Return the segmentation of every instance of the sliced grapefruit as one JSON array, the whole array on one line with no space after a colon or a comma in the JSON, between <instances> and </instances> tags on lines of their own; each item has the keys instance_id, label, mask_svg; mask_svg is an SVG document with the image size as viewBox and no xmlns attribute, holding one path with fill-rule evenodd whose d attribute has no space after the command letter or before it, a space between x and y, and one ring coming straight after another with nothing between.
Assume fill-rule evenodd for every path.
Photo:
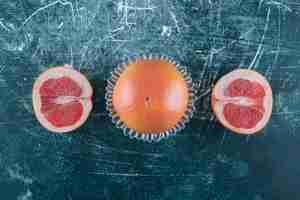
<instances>
[{"instance_id":1,"label":"sliced grapefruit","mask_svg":"<svg viewBox=\"0 0 300 200\"><path fill-rule=\"evenodd\" d=\"M244 134L252 134L257 132L264 128L269 120L272 112L273 97L271 88L267 80L259 73L251 70L239 69L231 72L222 77L216 84L213 90L211 100L212 108L217 118L224 126L237 133Z\"/></svg>"},{"instance_id":2,"label":"sliced grapefruit","mask_svg":"<svg viewBox=\"0 0 300 200\"><path fill-rule=\"evenodd\" d=\"M74 69L69 65L64 65L66 66L52 68L42 73L34 83L32 95L34 112L41 125L53 132L63 133L72 131L81 126L87 119L92 109L92 88L89 82L84 75Z\"/></svg>"}]
</instances>

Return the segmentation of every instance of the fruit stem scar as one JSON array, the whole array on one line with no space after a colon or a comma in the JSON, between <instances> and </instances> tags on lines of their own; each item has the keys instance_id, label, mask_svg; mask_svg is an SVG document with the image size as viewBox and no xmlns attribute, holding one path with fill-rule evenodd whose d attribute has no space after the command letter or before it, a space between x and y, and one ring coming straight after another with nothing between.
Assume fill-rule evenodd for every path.
<instances>
[{"instance_id":1,"label":"fruit stem scar","mask_svg":"<svg viewBox=\"0 0 300 200\"><path fill-rule=\"evenodd\" d=\"M145 98L145 104L146 108L149 108L150 106L150 97L148 96L146 97Z\"/></svg>"}]
</instances>

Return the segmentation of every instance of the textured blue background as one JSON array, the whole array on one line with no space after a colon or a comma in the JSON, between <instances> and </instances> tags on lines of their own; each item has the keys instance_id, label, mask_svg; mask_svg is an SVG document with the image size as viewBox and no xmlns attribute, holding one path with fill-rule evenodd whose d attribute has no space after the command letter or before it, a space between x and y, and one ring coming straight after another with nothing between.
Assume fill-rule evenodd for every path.
<instances>
[{"instance_id":1,"label":"textured blue background","mask_svg":"<svg viewBox=\"0 0 300 200\"><path fill-rule=\"evenodd\" d=\"M300 0L294 0L118 0L72 0L68 1L30 0L0 0L0 199L11 200L83 199L178 200L196 199L207 200L300 200L299 192L300 164L299 158L300 140L299 132L300 128L300 45ZM186 129L173 138L154 144L149 144L133 140L123 136L110 121L105 110L104 91L104 80L109 77L109 73L119 62L128 57L146 53L166 54L187 67L196 81L200 84L196 115ZM67 63L72 64L89 78L95 90L95 107L88 121L72 135L51 134L41 127L33 115L31 100L31 89L34 81L39 74L50 67ZM266 76L274 90L274 111L270 122L261 134L249 137L240 136L224 129L215 119L210 110L209 102L211 85L224 74L238 67L255 69Z\"/></svg>"}]
</instances>

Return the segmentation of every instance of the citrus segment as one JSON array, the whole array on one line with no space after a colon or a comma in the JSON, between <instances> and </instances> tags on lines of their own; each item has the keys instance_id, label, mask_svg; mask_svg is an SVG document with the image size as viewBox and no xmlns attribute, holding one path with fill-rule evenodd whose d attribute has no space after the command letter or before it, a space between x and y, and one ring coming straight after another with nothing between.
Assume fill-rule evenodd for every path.
<instances>
[{"instance_id":1,"label":"citrus segment","mask_svg":"<svg viewBox=\"0 0 300 200\"><path fill-rule=\"evenodd\" d=\"M70 126L76 123L81 118L83 111L83 107L81 103L77 102L73 102L63 105L61 105L53 104L53 108L51 111L44 114L48 120L51 124L57 127L61 127Z\"/></svg>"},{"instance_id":2,"label":"citrus segment","mask_svg":"<svg viewBox=\"0 0 300 200\"><path fill-rule=\"evenodd\" d=\"M240 96L244 96L250 98L258 98L266 96L263 88L258 82L244 79L238 79L231 82L226 90L226 94L231 97Z\"/></svg>"},{"instance_id":3,"label":"citrus segment","mask_svg":"<svg viewBox=\"0 0 300 200\"><path fill-rule=\"evenodd\" d=\"M224 110L223 111L225 119L233 126L237 128L251 129L252 128L256 126L258 122L262 119L263 115L263 113L259 110L254 107L241 106L236 104L230 103L229 103L224 106Z\"/></svg>"},{"instance_id":4,"label":"citrus segment","mask_svg":"<svg viewBox=\"0 0 300 200\"><path fill-rule=\"evenodd\" d=\"M81 89L79 85L73 80L72 79L65 76L64 77L58 78L51 78L45 81L42 85L40 89L40 94L41 96L52 97L57 98L55 97L64 96L77 96L77 97L81 95Z\"/></svg>"}]
</instances>

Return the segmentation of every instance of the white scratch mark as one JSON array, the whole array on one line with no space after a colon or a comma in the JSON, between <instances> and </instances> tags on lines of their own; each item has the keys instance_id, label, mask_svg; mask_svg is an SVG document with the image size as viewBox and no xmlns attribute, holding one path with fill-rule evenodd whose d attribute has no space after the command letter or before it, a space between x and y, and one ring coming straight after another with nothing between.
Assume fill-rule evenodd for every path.
<instances>
[{"instance_id":1,"label":"white scratch mark","mask_svg":"<svg viewBox=\"0 0 300 200\"><path fill-rule=\"evenodd\" d=\"M300 67L300 65L288 65L286 66L280 66L280 68L285 69L299 69Z\"/></svg>"},{"instance_id":2,"label":"white scratch mark","mask_svg":"<svg viewBox=\"0 0 300 200\"><path fill-rule=\"evenodd\" d=\"M261 54L260 52L259 56L256 61L254 67L253 65L253 69L256 69L258 65L259 64L264 52L264 47L262 47Z\"/></svg>"},{"instance_id":3,"label":"white scratch mark","mask_svg":"<svg viewBox=\"0 0 300 200\"><path fill-rule=\"evenodd\" d=\"M272 0L269 1L265 4L268 5L274 5L278 7L280 7L290 12L292 12L292 9L286 5L281 2L276 1ZM258 9L259 10L264 2L264 0L260 0L259 4Z\"/></svg>"},{"instance_id":4,"label":"white scratch mark","mask_svg":"<svg viewBox=\"0 0 300 200\"><path fill-rule=\"evenodd\" d=\"M215 48L211 48L210 51L210 53L208 57L209 58L208 62L209 61L207 65L209 66L207 67L211 67L213 62L214 55L216 54L216 49Z\"/></svg>"},{"instance_id":5,"label":"white scratch mark","mask_svg":"<svg viewBox=\"0 0 300 200\"><path fill-rule=\"evenodd\" d=\"M109 176L115 176L132 177L203 177L203 174L152 174L134 173L119 173L101 172L90 172L90 174L98 175Z\"/></svg>"},{"instance_id":6,"label":"white scratch mark","mask_svg":"<svg viewBox=\"0 0 300 200\"><path fill-rule=\"evenodd\" d=\"M209 121L212 121L216 119L215 115L211 114L210 119L209 117Z\"/></svg>"},{"instance_id":7,"label":"white scratch mark","mask_svg":"<svg viewBox=\"0 0 300 200\"><path fill-rule=\"evenodd\" d=\"M147 7L137 7L129 6L128 4L128 0L122 0L124 1L120 1L117 5L118 5L118 8L117 8L119 12L122 12L122 9L127 8L125 9L132 10L143 10L141 11L148 10L153 10L157 7L152 6L148 6L151 4L149 2Z\"/></svg>"},{"instance_id":8,"label":"white scratch mark","mask_svg":"<svg viewBox=\"0 0 300 200\"><path fill-rule=\"evenodd\" d=\"M108 160L98 158L94 160L98 161L96 162L99 163L107 163L120 166L121 165L133 165L131 163L118 161Z\"/></svg>"},{"instance_id":9,"label":"white scratch mark","mask_svg":"<svg viewBox=\"0 0 300 200\"><path fill-rule=\"evenodd\" d=\"M270 76L272 67L277 63L280 51L281 51L280 45L281 33L281 10L279 6L278 9L278 25L277 40L277 48L275 52L276 52L275 57L271 66L270 64L267 69L265 74L267 75L265 76Z\"/></svg>"},{"instance_id":10,"label":"white scratch mark","mask_svg":"<svg viewBox=\"0 0 300 200\"><path fill-rule=\"evenodd\" d=\"M265 35L268 29L270 18L270 13L271 9L269 8L268 7L267 17L265 25L264 30L260 43L256 52L256 54L248 68L248 69L252 69L253 68L255 63L257 62L258 56L260 56L261 52L262 54L263 43L265 39Z\"/></svg>"},{"instance_id":11,"label":"white scratch mark","mask_svg":"<svg viewBox=\"0 0 300 200\"><path fill-rule=\"evenodd\" d=\"M223 145L225 141L227 131L224 131L220 144L221 145Z\"/></svg>"},{"instance_id":12,"label":"white scratch mark","mask_svg":"<svg viewBox=\"0 0 300 200\"><path fill-rule=\"evenodd\" d=\"M283 97L281 93L278 93L278 95L276 99L278 101L275 101L277 109L279 110L283 108L284 103L283 102Z\"/></svg>"},{"instance_id":13,"label":"white scratch mark","mask_svg":"<svg viewBox=\"0 0 300 200\"><path fill-rule=\"evenodd\" d=\"M178 21L175 14L171 11L169 11L170 14L173 21L174 21L177 32L181 33L179 32L181 32L180 29L179 24L178 26Z\"/></svg>"},{"instance_id":14,"label":"white scratch mark","mask_svg":"<svg viewBox=\"0 0 300 200\"><path fill-rule=\"evenodd\" d=\"M202 98L208 95L209 93L210 95L211 89L212 88L208 88L208 89L201 94L200 94L196 97L196 101L197 101Z\"/></svg>"},{"instance_id":15,"label":"white scratch mark","mask_svg":"<svg viewBox=\"0 0 300 200\"><path fill-rule=\"evenodd\" d=\"M115 49L114 47L114 52L113 50L111 54L114 55L116 55L114 54L118 51L124 46L125 42L127 42L127 40L122 40L124 41L119 40L121 41L118 41L123 43L119 43L117 47Z\"/></svg>"},{"instance_id":16,"label":"white scratch mark","mask_svg":"<svg viewBox=\"0 0 300 200\"><path fill-rule=\"evenodd\" d=\"M150 164L146 165L143 165L146 167L152 169L170 169L170 167L169 166L157 165Z\"/></svg>"},{"instance_id":17,"label":"white scratch mark","mask_svg":"<svg viewBox=\"0 0 300 200\"><path fill-rule=\"evenodd\" d=\"M71 44L70 53L71 58L70 65L73 66L74 60L73 52L73 48Z\"/></svg>"},{"instance_id":18,"label":"white scratch mark","mask_svg":"<svg viewBox=\"0 0 300 200\"><path fill-rule=\"evenodd\" d=\"M108 41L115 42L129 42L131 40L125 40L117 39L113 39Z\"/></svg>"},{"instance_id":19,"label":"white scratch mark","mask_svg":"<svg viewBox=\"0 0 300 200\"><path fill-rule=\"evenodd\" d=\"M9 168L7 170L9 174L9 176L13 179L19 180L26 184L32 184L33 182L34 181L30 178L26 177L20 173L21 168L19 167L21 166L17 165L16 164L15 169Z\"/></svg>"},{"instance_id":20,"label":"white scratch mark","mask_svg":"<svg viewBox=\"0 0 300 200\"><path fill-rule=\"evenodd\" d=\"M224 46L222 47L217 49L215 48L211 48L210 51L210 55L209 55L204 59L208 59L208 57L210 57L215 56L213 55L218 54L227 48L228 47ZM244 33L240 35L239 40L245 38L246 37L248 37L246 36L256 28L254 27L249 28L245 33ZM233 42L232 40L228 46L232 45L238 41L238 40L233 40ZM196 53L202 53L202 50L195 50ZM209 58L211 59L213 58Z\"/></svg>"},{"instance_id":21,"label":"white scratch mark","mask_svg":"<svg viewBox=\"0 0 300 200\"><path fill-rule=\"evenodd\" d=\"M119 27L115 29L112 30L111 33L116 33L120 31L124 30L124 28L126 27L123 26Z\"/></svg>"},{"instance_id":22,"label":"white scratch mark","mask_svg":"<svg viewBox=\"0 0 300 200\"><path fill-rule=\"evenodd\" d=\"M292 9L286 5L281 2L277 2L277 1L272 0L268 2L267 1L266 5L274 5L278 7L280 7L290 12L292 12Z\"/></svg>"},{"instance_id":23,"label":"white scratch mark","mask_svg":"<svg viewBox=\"0 0 300 200\"><path fill-rule=\"evenodd\" d=\"M284 77L280 78L280 81L282 81L282 84L279 86L284 89L285 89L287 85L288 84L293 82L294 80L295 82L295 79L293 75L289 73Z\"/></svg>"},{"instance_id":24,"label":"white scratch mark","mask_svg":"<svg viewBox=\"0 0 300 200\"><path fill-rule=\"evenodd\" d=\"M258 8L259 11L261 7L264 1L265 0L260 0Z\"/></svg>"},{"instance_id":25,"label":"white scratch mark","mask_svg":"<svg viewBox=\"0 0 300 200\"><path fill-rule=\"evenodd\" d=\"M291 115L300 114L300 111L285 111L283 112L277 112L271 114L273 115Z\"/></svg>"},{"instance_id":26,"label":"white scratch mark","mask_svg":"<svg viewBox=\"0 0 300 200\"><path fill-rule=\"evenodd\" d=\"M0 73L2 73L5 69L5 65L0 65Z\"/></svg>"},{"instance_id":27,"label":"white scratch mark","mask_svg":"<svg viewBox=\"0 0 300 200\"><path fill-rule=\"evenodd\" d=\"M32 198L32 193L28 188L25 194L22 194L17 197L17 200L28 200Z\"/></svg>"},{"instance_id":28,"label":"white scratch mark","mask_svg":"<svg viewBox=\"0 0 300 200\"><path fill-rule=\"evenodd\" d=\"M97 150L96 153L100 150L108 150L124 154L133 155L139 155L148 156L153 158L157 158L166 157L166 155L159 153L146 153L135 151L130 150L120 149L115 148L106 146L100 144L90 143L89 141L88 145L96 147Z\"/></svg>"},{"instance_id":29,"label":"white scratch mark","mask_svg":"<svg viewBox=\"0 0 300 200\"><path fill-rule=\"evenodd\" d=\"M61 29L64 24L64 22L61 22L59 26L56 28Z\"/></svg>"},{"instance_id":30,"label":"white scratch mark","mask_svg":"<svg viewBox=\"0 0 300 200\"><path fill-rule=\"evenodd\" d=\"M28 113L32 113L33 112L31 104L28 103L25 98L20 98L19 102L20 100L21 102L21 103L25 109Z\"/></svg>"},{"instance_id":31,"label":"white scratch mark","mask_svg":"<svg viewBox=\"0 0 300 200\"><path fill-rule=\"evenodd\" d=\"M167 26L163 25L162 28L161 36L165 36L169 37L172 33L172 28L169 26Z\"/></svg>"},{"instance_id":32,"label":"white scratch mark","mask_svg":"<svg viewBox=\"0 0 300 200\"><path fill-rule=\"evenodd\" d=\"M0 18L0 26L5 30L9 32L10 30L3 22L2 20L4 19Z\"/></svg>"},{"instance_id":33,"label":"white scratch mark","mask_svg":"<svg viewBox=\"0 0 300 200\"><path fill-rule=\"evenodd\" d=\"M104 41L120 42L127 42L131 40L117 39L114 37L121 33L121 30L122 32L125 28L126 27L122 26L120 27L119 27L111 31L108 35L104 36L104 37L101 41L101 42Z\"/></svg>"},{"instance_id":34,"label":"white scratch mark","mask_svg":"<svg viewBox=\"0 0 300 200\"><path fill-rule=\"evenodd\" d=\"M142 11L148 10L152 10L156 8L157 7L138 7L126 6L122 6L122 5L120 6L124 8L125 7L130 10L141 10L139 11L143 10Z\"/></svg>"},{"instance_id":35,"label":"white scratch mark","mask_svg":"<svg viewBox=\"0 0 300 200\"><path fill-rule=\"evenodd\" d=\"M122 16L121 22L127 26L133 25L136 23L132 22L129 22L128 17L129 10L130 11L151 11L155 9L157 7L151 6L149 6L149 3L147 7L137 7L129 6L128 4L128 0L123 0L117 3L117 12L119 16Z\"/></svg>"},{"instance_id":36,"label":"white scratch mark","mask_svg":"<svg viewBox=\"0 0 300 200\"><path fill-rule=\"evenodd\" d=\"M99 41L98 45L105 41L118 42L127 42L131 40L123 40L115 39L115 36L121 33L121 31L125 30L125 26L123 25L119 27L112 30ZM81 56L80 60L79 69L81 69L83 63L86 57L86 55L89 49L89 45L93 43L91 42L94 42L94 38L92 38L88 41L87 41L85 46L83 46L80 54Z\"/></svg>"},{"instance_id":37,"label":"white scratch mark","mask_svg":"<svg viewBox=\"0 0 300 200\"><path fill-rule=\"evenodd\" d=\"M41 7L35 11L28 17L26 18L22 24L22 26L24 26L35 16L40 12L50 7L54 6L58 4L60 4L64 6L69 5L71 7L73 18L73 23L75 19L74 14L73 4L70 2L68 1L58 0L56 1L55 1L42 7Z\"/></svg>"}]
</instances>

